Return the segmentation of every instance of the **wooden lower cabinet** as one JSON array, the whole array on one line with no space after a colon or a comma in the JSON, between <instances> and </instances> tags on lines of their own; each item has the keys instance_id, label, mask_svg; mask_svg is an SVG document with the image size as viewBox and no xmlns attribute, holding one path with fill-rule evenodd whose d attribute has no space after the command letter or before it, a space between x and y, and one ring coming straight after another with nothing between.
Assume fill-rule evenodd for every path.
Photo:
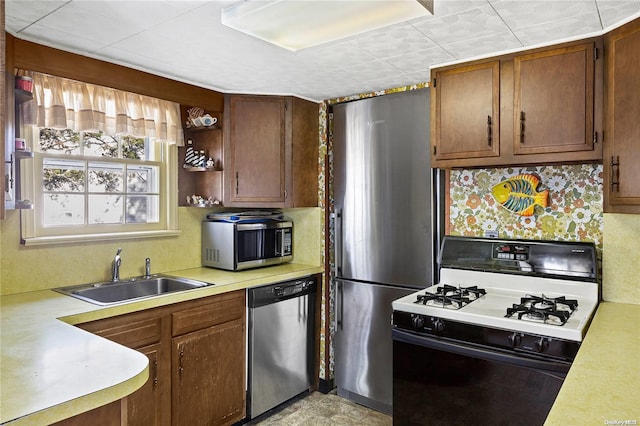
<instances>
[{"instance_id":1,"label":"wooden lower cabinet","mask_svg":"<svg viewBox=\"0 0 640 426\"><path fill-rule=\"evenodd\" d=\"M174 367L172 377L172 415L173 425L225 425L236 422L244 418L244 376L238 373L244 370L244 359L240 356L228 356L244 352L244 318L236 320L173 338L172 363Z\"/></svg>"},{"instance_id":2,"label":"wooden lower cabinet","mask_svg":"<svg viewBox=\"0 0 640 426\"><path fill-rule=\"evenodd\" d=\"M108 426L125 425L127 424L126 415L122 417L122 408L126 407L126 403L116 401L89 411L61 421L52 424L52 426L85 426L89 425L94 426Z\"/></svg>"},{"instance_id":3,"label":"wooden lower cabinet","mask_svg":"<svg viewBox=\"0 0 640 426\"><path fill-rule=\"evenodd\" d=\"M169 366L167 360L163 353L162 345L158 344L136 349L149 357L149 379L139 390L127 397L127 426L134 426L159 425L168 424L168 418L163 417L166 406L165 400L169 393L170 385L167 380L168 376L167 371Z\"/></svg>"},{"instance_id":4,"label":"wooden lower cabinet","mask_svg":"<svg viewBox=\"0 0 640 426\"><path fill-rule=\"evenodd\" d=\"M119 408L116 416L110 408L103 416L110 416L108 425L153 426L229 425L244 419L245 412L245 290L232 292L79 325L83 329L144 353L149 359L149 379L140 389L117 403ZM90 419L92 411L75 416L81 419ZM68 421L77 421L75 417ZM99 424L89 422L81 424Z\"/></svg>"}]
</instances>

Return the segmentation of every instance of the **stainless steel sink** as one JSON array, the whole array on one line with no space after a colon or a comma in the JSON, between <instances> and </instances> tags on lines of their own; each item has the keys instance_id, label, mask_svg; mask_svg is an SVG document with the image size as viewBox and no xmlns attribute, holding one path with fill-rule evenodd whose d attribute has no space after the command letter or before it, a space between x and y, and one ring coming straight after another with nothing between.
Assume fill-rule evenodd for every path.
<instances>
[{"instance_id":1,"label":"stainless steel sink","mask_svg":"<svg viewBox=\"0 0 640 426\"><path fill-rule=\"evenodd\" d=\"M103 282L65 287L54 289L55 291L92 303L100 305L109 305L126 302L139 299L152 297L170 293L180 292L213 285L208 283L189 279L162 275L154 275L149 278L139 277L113 282Z\"/></svg>"}]
</instances>

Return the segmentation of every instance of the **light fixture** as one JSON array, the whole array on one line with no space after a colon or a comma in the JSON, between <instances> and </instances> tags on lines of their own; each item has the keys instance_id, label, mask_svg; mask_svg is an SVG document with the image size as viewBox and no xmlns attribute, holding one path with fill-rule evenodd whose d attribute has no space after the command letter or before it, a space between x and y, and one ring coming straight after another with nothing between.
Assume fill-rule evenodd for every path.
<instances>
[{"instance_id":1,"label":"light fixture","mask_svg":"<svg viewBox=\"0 0 640 426\"><path fill-rule=\"evenodd\" d=\"M433 13L433 0L270 0L247 0L222 9L222 24L292 51L314 46L419 17Z\"/></svg>"}]
</instances>

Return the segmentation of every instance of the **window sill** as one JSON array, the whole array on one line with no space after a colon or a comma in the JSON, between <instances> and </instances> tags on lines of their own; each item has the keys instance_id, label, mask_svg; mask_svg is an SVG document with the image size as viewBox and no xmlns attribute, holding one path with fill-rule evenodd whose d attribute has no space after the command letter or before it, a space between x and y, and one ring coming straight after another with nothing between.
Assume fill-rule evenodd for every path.
<instances>
[{"instance_id":1,"label":"window sill","mask_svg":"<svg viewBox=\"0 0 640 426\"><path fill-rule=\"evenodd\" d=\"M95 234L58 236L38 237L24 238L20 241L22 245L30 246L79 243L104 241L125 240L164 237L172 237L179 236L182 232L179 230L161 230L157 231L147 231L120 233Z\"/></svg>"}]
</instances>

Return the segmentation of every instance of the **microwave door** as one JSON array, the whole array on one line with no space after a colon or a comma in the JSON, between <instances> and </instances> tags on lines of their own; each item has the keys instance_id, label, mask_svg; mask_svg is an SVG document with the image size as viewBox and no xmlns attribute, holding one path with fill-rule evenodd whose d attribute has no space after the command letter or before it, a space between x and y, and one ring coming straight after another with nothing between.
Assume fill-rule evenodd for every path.
<instances>
[{"instance_id":1,"label":"microwave door","mask_svg":"<svg viewBox=\"0 0 640 426\"><path fill-rule=\"evenodd\" d=\"M238 226L237 239L237 259L238 263L254 261L264 257L264 248L263 239L264 229L255 229L255 227L248 229Z\"/></svg>"}]
</instances>

